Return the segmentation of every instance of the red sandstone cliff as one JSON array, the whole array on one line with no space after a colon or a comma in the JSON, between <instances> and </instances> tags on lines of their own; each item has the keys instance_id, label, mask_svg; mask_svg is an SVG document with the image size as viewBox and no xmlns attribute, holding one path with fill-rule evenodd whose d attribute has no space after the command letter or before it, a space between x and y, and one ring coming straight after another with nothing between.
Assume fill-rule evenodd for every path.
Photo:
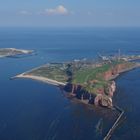
<instances>
[{"instance_id":1,"label":"red sandstone cliff","mask_svg":"<svg viewBox=\"0 0 140 140\"><path fill-rule=\"evenodd\" d=\"M116 89L116 86L115 81L109 81L113 78L117 76L122 72L129 70L131 68L133 68L133 65L130 65L129 63L126 63L122 64L118 64L113 67L107 71L103 73L98 73L102 75L99 76L102 76L104 80L108 81L106 86L102 88L97 89L96 94L95 92L94 103L96 105L100 105L106 107L111 107L113 106L112 102L112 98L114 93ZM76 96L76 95L80 94L77 92L79 91L78 89L78 85L72 85L72 94ZM98 82L98 80L94 79L91 81L89 81L93 84L99 83ZM83 97L83 94L82 95Z\"/></svg>"},{"instance_id":2,"label":"red sandstone cliff","mask_svg":"<svg viewBox=\"0 0 140 140\"><path fill-rule=\"evenodd\" d=\"M122 64L117 64L117 65L113 67L109 70L104 73L103 72L103 76L105 80L109 80L113 78L112 77L116 76L120 73L124 71L125 71L130 68L130 64L126 63Z\"/></svg>"},{"instance_id":3,"label":"red sandstone cliff","mask_svg":"<svg viewBox=\"0 0 140 140\"><path fill-rule=\"evenodd\" d=\"M95 98L94 103L96 105L101 105L107 107L111 107L112 105L112 98L114 93L116 89L116 86L115 81L110 81L106 87L103 88L105 89L102 89L98 90L98 94ZM102 75L104 79L104 80L108 81L114 77L118 76L121 72L128 70L130 68L130 64L126 63L124 64L119 64L113 67L109 70L103 73Z\"/></svg>"}]
</instances>

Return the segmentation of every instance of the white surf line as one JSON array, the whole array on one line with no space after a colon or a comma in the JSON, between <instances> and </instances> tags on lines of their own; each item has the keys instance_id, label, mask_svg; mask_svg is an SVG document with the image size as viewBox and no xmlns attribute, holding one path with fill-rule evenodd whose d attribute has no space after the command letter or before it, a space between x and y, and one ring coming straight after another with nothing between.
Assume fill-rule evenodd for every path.
<instances>
[{"instance_id":1,"label":"white surf line","mask_svg":"<svg viewBox=\"0 0 140 140\"><path fill-rule=\"evenodd\" d=\"M24 74L20 74L14 77L15 78L26 78L35 80L44 82L45 83L46 83L57 86L64 86L68 83L59 82L55 80L50 79L45 77L32 75L26 74L22 73Z\"/></svg>"}]
</instances>

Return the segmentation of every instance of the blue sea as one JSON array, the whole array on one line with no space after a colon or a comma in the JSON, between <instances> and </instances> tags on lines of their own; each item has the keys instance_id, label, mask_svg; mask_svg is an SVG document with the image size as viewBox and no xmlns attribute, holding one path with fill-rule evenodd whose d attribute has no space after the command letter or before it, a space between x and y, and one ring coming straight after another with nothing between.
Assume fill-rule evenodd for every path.
<instances>
[{"instance_id":1,"label":"blue sea","mask_svg":"<svg viewBox=\"0 0 140 140\"><path fill-rule=\"evenodd\" d=\"M108 110L96 110L93 108L80 103L72 101L66 98L63 93L59 88L36 81L28 79L22 79L10 80L9 78L32 68L51 62L63 62L72 60L85 58L92 59L97 58L97 54L99 53L103 55L110 55L117 54L119 48L121 50L121 54L140 54L140 28L0 28L0 48L9 48L28 49L35 50L36 55L14 58L1 58L0 61L0 140L102 140L116 118L115 112L108 113ZM124 120L115 131L112 137L112 140L136 140L140 139L140 118L139 120L140 112L139 108L140 106L140 69L137 69L123 74L116 79L117 88L112 102L125 110ZM100 122L102 122L102 130L97 129Z\"/></svg>"}]
</instances>

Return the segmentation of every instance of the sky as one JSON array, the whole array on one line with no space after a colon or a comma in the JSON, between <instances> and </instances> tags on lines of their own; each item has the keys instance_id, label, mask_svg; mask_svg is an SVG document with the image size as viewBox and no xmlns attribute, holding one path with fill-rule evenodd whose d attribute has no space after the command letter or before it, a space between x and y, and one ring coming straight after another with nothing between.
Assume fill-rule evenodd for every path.
<instances>
[{"instance_id":1,"label":"sky","mask_svg":"<svg viewBox=\"0 0 140 140\"><path fill-rule=\"evenodd\" d=\"M13 26L18 27L22 26L37 27L51 27L49 26L56 27L87 27L110 27L114 26L121 27L139 27L140 25L140 0L0 0L0 26Z\"/></svg>"}]
</instances>

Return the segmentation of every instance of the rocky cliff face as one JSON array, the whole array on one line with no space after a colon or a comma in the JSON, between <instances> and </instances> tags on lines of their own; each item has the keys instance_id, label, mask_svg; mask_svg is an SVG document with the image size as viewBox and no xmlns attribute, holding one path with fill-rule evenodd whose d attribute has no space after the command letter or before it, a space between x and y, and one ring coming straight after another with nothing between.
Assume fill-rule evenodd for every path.
<instances>
[{"instance_id":1,"label":"rocky cliff face","mask_svg":"<svg viewBox=\"0 0 140 140\"><path fill-rule=\"evenodd\" d=\"M96 105L100 105L106 107L111 107L112 105L112 98L116 89L116 85L115 81L109 81L106 87L104 87L104 94L100 94L99 92L94 101L95 106ZM107 81L111 79L111 78L116 76L128 67L127 64L120 64L116 65L115 67L113 67L109 70L104 73L103 74L104 79Z\"/></svg>"},{"instance_id":2,"label":"rocky cliff face","mask_svg":"<svg viewBox=\"0 0 140 140\"><path fill-rule=\"evenodd\" d=\"M117 75L123 71L128 68L128 64L126 63L124 64L119 64L113 67L109 70L104 73L103 74L104 79L106 80L110 80L112 77Z\"/></svg>"},{"instance_id":3,"label":"rocky cliff face","mask_svg":"<svg viewBox=\"0 0 140 140\"><path fill-rule=\"evenodd\" d=\"M114 93L116 89L116 86L115 81L109 81L111 78L116 76L123 71L126 71L124 70L128 69L128 65L126 64L119 64L113 67L109 70L103 73L102 74L103 79L106 81L107 81L107 85L105 87L99 88L97 89L96 93L89 93L85 90L83 90L85 89L81 87L83 86L77 85L69 85L69 87L71 94L72 95L81 100L86 100L88 103L93 104L98 106L99 105L103 106L104 107L111 107L113 106L112 102L112 98ZM92 82L96 80L97 79L92 79L94 80L90 82Z\"/></svg>"},{"instance_id":4,"label":"rocky cliff face","mask_svg":"<svg viewBox=\"0 0 140 140\"><path fill-rule=\"evenodd\" d=\"M106 87L104 87L104 94L103 94L97 93L99 94L95 97L94 104L96 105L100 105L106 107L112 107L112 98L114 93L116 89L116 86L115 81L111 81L111 83L110 81Z\"/></svg>"},{"instance_id":5,"label":"rocky cliff face","mask_svg":"<svg viewBox=\"0 0 140 140\"><path fill-rule=\"evenodd\" d=\"M112 101L113 93L115 92L116 86L114 81L113 81L109 82L109 83L106 88L102 89L100 89L99 88L98 93L94 94L93 93L89 93L85 90L81 87L83 86L78 85L74 85L70 84L66 86L68 87L65 87L65 90L71 93L72 96L76 97L76 98L81 100L85 100L87 103L96 105L97 106L99 105L105 107L112 107Z\"/></svg>"},{"instance_id":6,"label":"rocky cliff face","mask_svg":"<svg viewBox=\"0 0 140 140\"><path fill-rule=\"evenodd\" d=\"M122 64L118 64L113 67L109 70L103 73L102 75L104 79L104 80L108 81L108 82L107 86L104 87L104 92L100 93L102 92L98 92L98 94L95 98L94 103L96 105L100 105L106 107L111 107L112 105L112 98L116 89L116 86L115 81L109 81L111 79L114 77L115 77L121 73L121 72L125 71L130 68L130 64L126 63Z\"/></svg>"},{"instance_id":7,"label":"rocky cliff face","mask_svg":"<svg viewBox=\"0 0 140 140\"><path fill-rule=\"evenodd\" d=\"M105 95L98 94L95 98L94 103L96 106L100 105L104 107L112 107L112 98Z\"/></svg>"},{"instance_id":8,"label":"rocky cliff face","mask_svg":"<svg viewBox=\"0 0 140 140\"><path fill-rule=\"evenodd\" d=\"M104 87L104 93L108 96L112 98L114 93L116 89L116 85L115 81L110 81L106 87Z\"/></svg>"}]
</instances>

